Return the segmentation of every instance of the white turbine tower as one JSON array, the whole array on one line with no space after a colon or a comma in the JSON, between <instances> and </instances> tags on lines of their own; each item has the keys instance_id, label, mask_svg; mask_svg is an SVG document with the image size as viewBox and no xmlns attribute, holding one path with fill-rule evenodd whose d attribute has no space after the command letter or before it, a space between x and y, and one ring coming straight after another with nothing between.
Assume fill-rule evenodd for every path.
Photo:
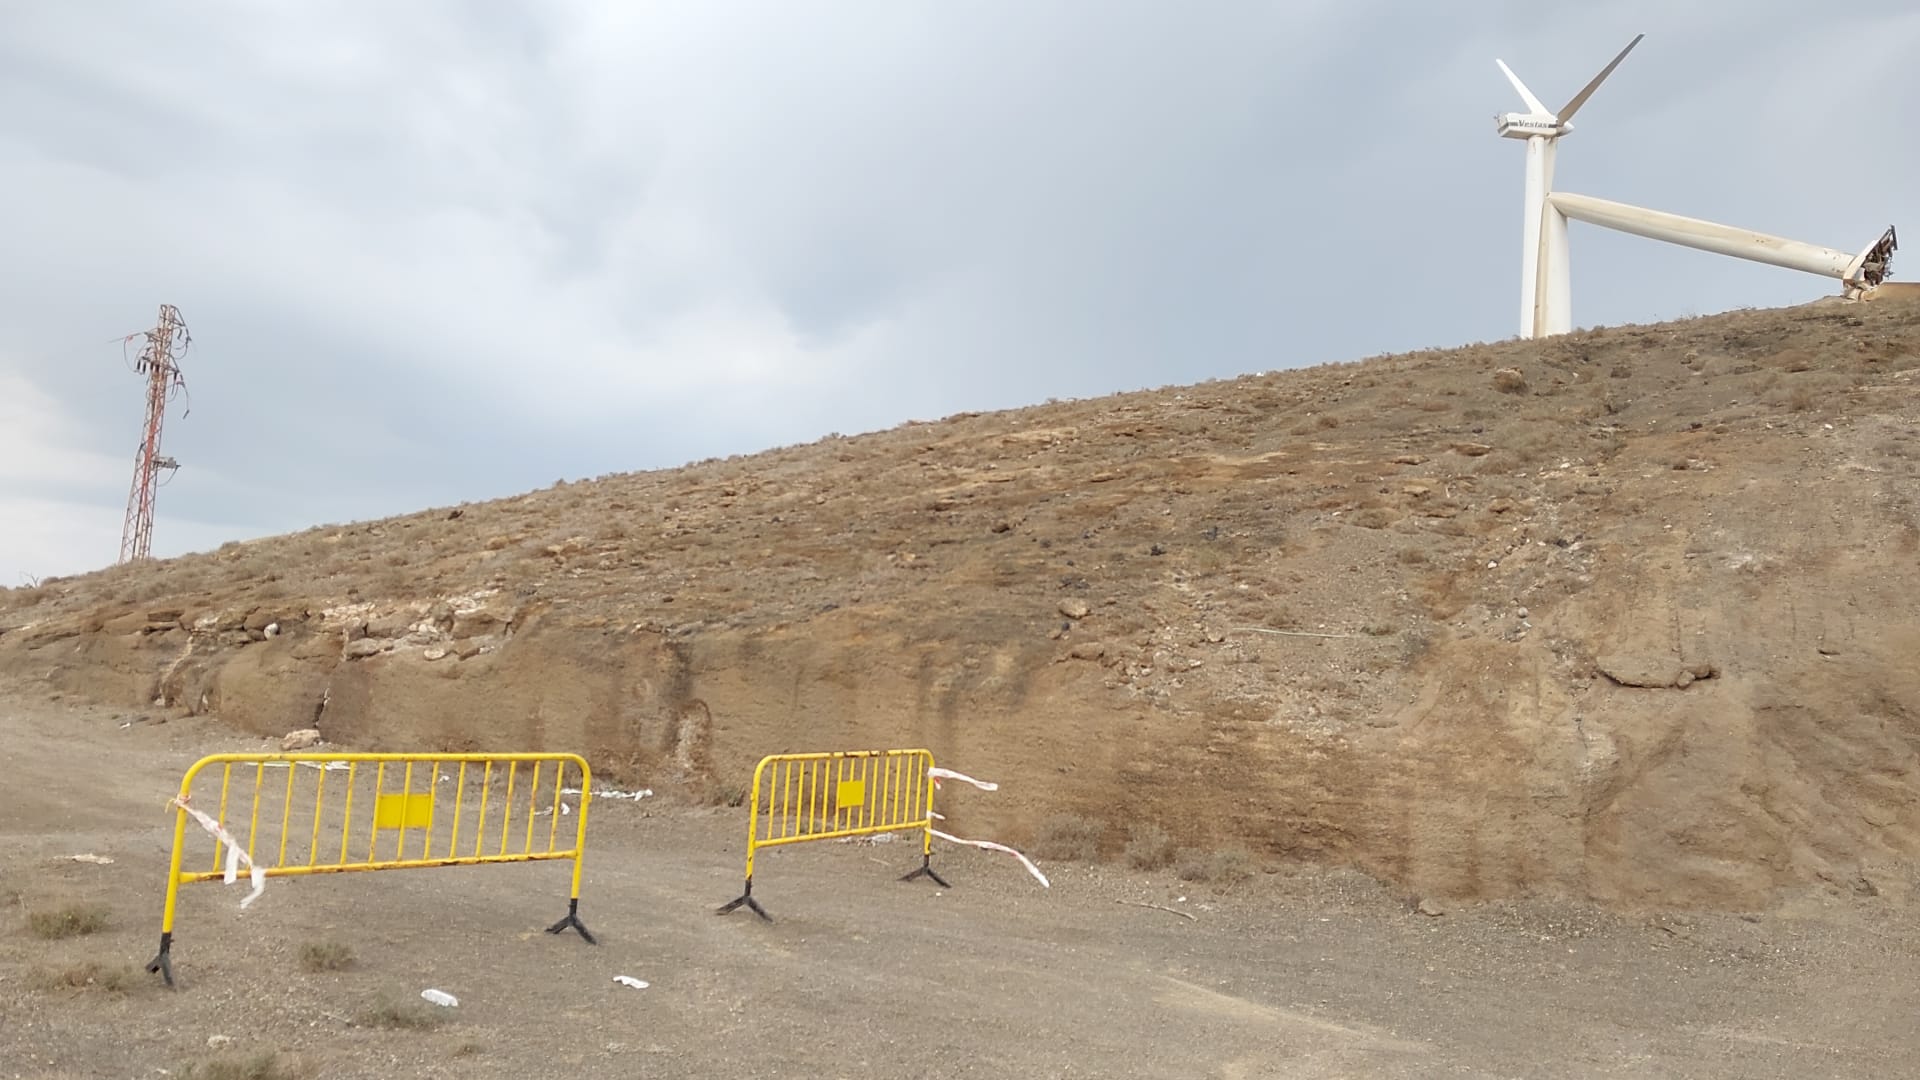
<instances>
[{"instance_id":1,"label":"white turbine tower","mask_svg":"<svg viewBox=\"0 0 1920 1080\"><path fill-rule=\"evenodd\" d=\"M1569 218L1674 244L1840 279L1850 299L1876 287L1887 277L1897 239L1891 226L1877 241L1857 255L1738 228L1586 196L1552 191L1556 141L1573 130L1570 119L1645 36L1638 35L1558 112L1550 112L1502 60L1495 61L1529 109L1496 117L1499 135L1527 141L1521 296L1521 335L1534 338L1569 332L1572 327L1570 265L1567 231Z\"/></svg>"},{"instance_id":2,"label":"white turbine tower","mask_svg":"<svg viewBox=\"0 0 1920 1080\"><path fill-rule=\"evenodd\" d=\"M1556 272L1567 260L1565 217L1547 206L1547 198L1552 182L1555 152L1558 140L1573 130L1570 119L1644 36L1639 34L1596 76L1557 113L1548 109L1501 59L1495 61L1529 109L1527 113L1507 113L1496 117L1499 136L1527 141L1523 231L1521 331L1525 337L1543 336L1558 315L1570 318L1570 294L1564 304L1556 303L1555 288L1570 288L1569 274Z\"/></svg>"}]
</instances>

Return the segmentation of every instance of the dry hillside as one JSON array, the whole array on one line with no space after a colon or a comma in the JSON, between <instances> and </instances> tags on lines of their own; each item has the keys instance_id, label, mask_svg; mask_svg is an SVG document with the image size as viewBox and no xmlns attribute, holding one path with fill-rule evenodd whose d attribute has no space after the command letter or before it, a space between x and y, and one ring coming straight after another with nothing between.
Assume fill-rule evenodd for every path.
<instances>
[{"instance_id":1,"label":"dry hillside","mask_svg":"<svg viewBox=\"0 0 1920 1080\"><path fill-rule=\"evenodd\" d=\"M1788 887L1870 891L1904 873L1920 833L1920 568L1919 304L1824 304L1398 356L925 423L368 523L340 525L0 593L0 673L148 714L209 713L251 734L318 726L332 743L374 749L582 749L602 775L697 799L736 799L762 753L926 744L943 764L1003 784L951 826L1022 844L1058 813L1104 822L1106 855L1151 825L1196 848L1245 847L1262 862L1345 863L1424 896L1561 894L1620 904L1762 906Z\"/></svg>"}]
</instances>

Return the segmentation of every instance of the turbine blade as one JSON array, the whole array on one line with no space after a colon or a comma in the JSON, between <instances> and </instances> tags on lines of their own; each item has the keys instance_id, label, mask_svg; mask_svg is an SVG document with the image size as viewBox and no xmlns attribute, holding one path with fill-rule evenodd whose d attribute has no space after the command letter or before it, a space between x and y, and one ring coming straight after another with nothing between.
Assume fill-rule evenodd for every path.
<instances>
[{"instance_id":1,"label":"turbine blade","mask_svg":"<svg viewBox=\"0 0 1920 1080\"><path fill-rule=\"evenodd\" d=\"M1496 59L1496 63L1519 94L1532 113L1548 116L1552 115L1544 105L1525 85L1503 61Z\"/></svg>"},{"instance_id":2,"label":"turbine blade","mask_svg":"<svg viewBox=\"0 0 1920 1080\"><path fill-rule=\"evenodd\" d=\"M1586 102L1602 83L1619 65L1633 49L1645 37L1643 33L1638 35L1591 81L1563 107L1557 117L1565 123Z\"/></svg>"}]
</instances>

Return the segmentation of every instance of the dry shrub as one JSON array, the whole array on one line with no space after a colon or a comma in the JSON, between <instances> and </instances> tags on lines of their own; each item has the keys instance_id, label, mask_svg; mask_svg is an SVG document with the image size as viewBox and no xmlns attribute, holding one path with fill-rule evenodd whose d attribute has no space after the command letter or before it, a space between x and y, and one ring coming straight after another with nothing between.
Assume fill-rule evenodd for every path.
<instances>
[{"instance_id":1,"label":"dry shrub","mask_svg":"<svg viewBox=\"0 0 1920 1080\"><path fill-rule=\"evenodd\" d=\"M309 1075L310 1071L296 1060L284 1058L276 1051L266 1051L243 1057L220 1057L189 1065L181 1074L191 1080L292 1080Z\"/></svg>"},{"instance_id":2,"label":"dry shrub","mask_svg":"<svg viewBox=\"0 0 1920 1080\"><path fill-rule=\"evenodd\" d=\"M1183 850L1175 860L1176 875L1182 880L1229 886L1250 878L1253 872L1252 856L1242 848L1230 848L1215 851Z\"/></svg>"},{"instance_id":3,"label":"dry shrub","mask_svg":"<svg viewBox=\"0 0 1920 1080\"><path fill-rule=\"evenodd\" d=\"M1168 866L1174 860L1175 848L1172 838L1164 829L1156 825L1147 824L1134 829L1131 833L1124 851L1127 862L1134 868L1145 870L1155 870Z\"/></svg>"},{"instance_id":4,"label":"dry shrub","mask_svg":"<svg viewBox=\"0 0 1920 1080\"><path fill-rule=\"evenodd\" d=\"M1054 814L1042 821L1037 830L1033 846L1035 853L1041 857L1055 860L1092 862L1097 861L1105 829L1104 822L1072 814Z\"/></svg>"},{"instance_id":5,"label":"dry shrub","mask_svg":"<svg viewBox=\"0 0 1920 1080\"><path fill-rule=\"evenodd\" d=\"M33 988L42 991L65 990L89 990L117 994L125 993L136 985L136 974L130 965L107 966L94 962L88 962L60 971L37 969L30 973L28 981Z\"/></svg>"},{"instance_id":6,"label":"dry shrub","mask_svg":"<svg viewBox=\"0 0 1920 1080\"><path fill-rule=\"evenodd\" d=\"M104 930L108 923L108 910L102 905L78 903L51 910L36 910L28 914L28 929L36 937L47 940L55 940L88 935Z\"/></svg>"},{"instance_id":7,"label":"dry shrub","mask_svg":"<svg viewBox=\"0 0 1920 1080\"><path fill-rule=\"evenodd\" d=\"M303 945L300 952L300 963L306 971L313 973L344 970L353 964L354 958L350 947L337 942L310 942Z\"/></svg>"},{"instance_id":8,"label":"dry shrub","mask_svg":"<svg viewBox=\"0 0 1920 1080\"><path fill-rule=\"evenodd\" d=\"M51 595L50 591L43 586L37 585L27 585L23 587L0 589L0 610L22 609L39 604Z\"/></svg>"}]
</instances>

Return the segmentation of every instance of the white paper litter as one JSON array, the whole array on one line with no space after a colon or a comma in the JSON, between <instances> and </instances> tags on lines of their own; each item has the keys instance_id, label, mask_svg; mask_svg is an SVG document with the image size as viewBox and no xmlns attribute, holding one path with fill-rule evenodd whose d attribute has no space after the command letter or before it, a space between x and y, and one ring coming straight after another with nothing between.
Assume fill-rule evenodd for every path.
<instances>
[{"instance_id":1,"label":"white paper litter","mask_svg":"<svg viewBox=\"0 0 1920 1080\"><path fill-rule=\"evenodd\" d=\"M100 865L108 865L113 864L115 860L110 857L89 853L75 854L67 857L68 861Z\"/></svg>"},{"instance_id":2,"label":"white paper litter","mask_svg":"<svg viewBox=\"0 0 1920 1080\"><path fill-rule=\"evenodd\" d=\"M438 989L429 988L421 992L421 997L432 1004L445 1007L454 1007L458 1006L458 1000L454 995Z\"/></svg>"},{"instance_id":3,"label":"white paper litter","mask_svg":"<svg viewBox=\"0 0 1920 1080\"><path fill-rule=\"evenodd\" d=\"M645 989L649 987L650 983L625 975L616 975L613 980L616 983L636 989Z\"/></svg>"},{"instance_id":4,"label":"white paper litter","mask_svg":"<svg viewBox=\"0 0 1920 1080\"><path fill-rule=\"evenodd\" d=\"M654 795L652 789L644 789L628 792L611 789L601 789L593 792L594 798L605 798L628 799L636 801ZM576 795L581 794L581 789L563 788L560 793L564 795Z\"/></svg>"},{"instance_id":5,"label":"white paper litter","mask_svg":"<svg viewBox=\"0 0 1920 1080\"><path fill-rule=\"evenodd\" d=\"M239 863L245 862L249 869L249 877L252 889L240 902L240 908L245 909L263 893L266 878L265 869L255 864L227 831L208 815L187 804L177 796L169 800L168 806L179 808L194 817L205 831L227 846L228 853L223 876L224 883L232 884L237 880Z\"/></svg>"}]
</instances>

